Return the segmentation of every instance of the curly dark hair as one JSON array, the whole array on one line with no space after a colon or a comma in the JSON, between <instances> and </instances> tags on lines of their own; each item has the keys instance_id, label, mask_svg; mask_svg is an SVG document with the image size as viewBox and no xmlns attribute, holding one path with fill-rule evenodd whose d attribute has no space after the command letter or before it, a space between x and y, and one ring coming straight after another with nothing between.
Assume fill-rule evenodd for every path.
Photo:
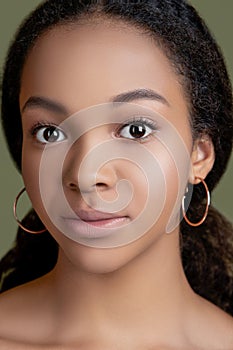
<instances>
[{"instance_id":1,"label":"curly dark hair","mask_svg":"<svg viewBox=\"0 0 233 350\"><path fill-rule=\"evenodd\" d=\"M92 20L93 16L101 19L106 18L128 23L135 27L139 28L152 38L169 59L178 76L188 101L193 140L204 134L209 136L213 142L215 153L215 164L205 180L211 192L225 171L232 150L233 134L232 95L231 85L222 54L214 39L203 21L192 6L184 0L49 0L42 3L25 21L19 29L8 53L5 66L2 88L2 121L10 152L19 170L21 169L22 130L19 106L19 97L22 71L26 59L33 46L42 34L58 25L73 24L81 19L87 21ZM219 213L210 206L209 214L205 222L197 228L189 227L183 219L181 223L181 251L183 264L186 275L194 291L216 304L229 313L233 315L233 266L232 262L233 252L233 232L232 225ZM52 269L56 263L58 248L56 243L48 233L31 239L19 229L15 247L3 259L0 266L2 272L8 268L12 271L3 283L2 290L4 290L42 275ZM191 221L198 221L198 213L202 212L205 205L205 201L201 185L196 184L188 213ZM40 219L35 219L35 213L31 212L25 219L25 224L29 225ZM43 265L41 261L40 250L43 250ZM46 241L49 247L45 253ZM39 221L35 226L40 225Z\"/></svg>"}]
</instances>

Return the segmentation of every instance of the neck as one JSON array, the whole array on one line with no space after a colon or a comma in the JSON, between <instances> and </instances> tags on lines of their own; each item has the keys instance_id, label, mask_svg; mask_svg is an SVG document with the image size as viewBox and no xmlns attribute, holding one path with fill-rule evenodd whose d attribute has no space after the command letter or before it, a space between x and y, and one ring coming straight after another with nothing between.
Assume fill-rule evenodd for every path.
<instances>
[{"instance_id":1,"label":"neck","mask_svg":"<svg viewBox=\"0 0 233 350\"><path fill-rule=\"evenodd\" d=\"M111 329L125 331L129 334L131 329L135 337L135 328L142 334L150 333L155 329L159 330L159 334L163 337L162 332L168 334L168 328L177 336L178 329L182 326L178 321L183 322L188 306L193 297L193 293L185 277L181 262L179 248L179 233L177 231L165 236L122 267L110 272L100 273L85 270L80 266L74 266L67 258L64 252L60 251L58 262L56 267L50 275L50 284L56 287L55 299L53 291L53 299L57 317L62 319L63 328L66 321L68 326L75 324L76 332L87 327L92 335L96 333L101 334L101 330L106 336L106 329ZM95 248L91 254L97 253ZM143 328L145 332L141 333Z\"/></svg>"}]
</instances>

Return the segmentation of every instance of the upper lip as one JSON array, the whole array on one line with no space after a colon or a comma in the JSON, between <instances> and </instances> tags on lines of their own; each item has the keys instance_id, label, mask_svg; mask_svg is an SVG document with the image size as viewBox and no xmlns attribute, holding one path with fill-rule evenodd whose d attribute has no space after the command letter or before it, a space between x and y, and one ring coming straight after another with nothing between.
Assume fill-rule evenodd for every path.
<instances>
[{"instance_id":1,"label":"upper lip","mask_svg":"<svg viewBox=\"0 0 233 350\"><path fill-rule=\"evenodd\" d=\"M111 219L123 217L125 217L125 215L119 215L119 213L115 215L116 214L101 212L99 211L87 210L80 209L76 211L75 212L79 219L89 222L92 221L97 221ZM73 217L69 219L77 219L77 217Z\"/></svg>"}]
</instances>

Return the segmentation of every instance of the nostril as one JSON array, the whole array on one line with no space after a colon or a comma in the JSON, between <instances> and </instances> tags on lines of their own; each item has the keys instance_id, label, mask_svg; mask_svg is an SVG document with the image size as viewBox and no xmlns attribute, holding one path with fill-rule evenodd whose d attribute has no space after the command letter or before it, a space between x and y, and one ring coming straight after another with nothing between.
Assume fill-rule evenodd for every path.
<instances>
[{"instance_id":1,"label":"nostril","mask_svg":"<svg viewBox=\"0 0 233 350\"><path fill-rule=\"evenodd\" d=\"M81 187L77 184L73 182L69 182L71 183L68 183L68 188L69 188L74 191L80 190L84 192L87 192L94 191L94 188L101 190L103 190L107 188L109 186L103 182L99 182L91 186L90 186L88 190L83 188L79 188Z\"/></svg>"},{"instance_id":2,"label":"nostril","mask_svg":"<svg viewBox=\"0 0 233 350\"><path fill-rule=\"evenodd\" d=\"M95 184L97 185L95 186L107 186L106 183L101 182L99 182Z\"/></svg>"},{"instance_id":3,"label":"nostril","mask_svg":"<svg viewBox=\"0 0 233 350\"><path fill-rule=\"evenodd\" d=\"M70 183L69 182L68 187L73 190L77 190L77 186L78 187L75 183Z\"/></svg>"},{"instance_id":4,"label":"nostril","mask_svg":"<svg viewBox=\"0 0 233 350\"><path fill-rule=\"evenodd\" d=\"M95 184L96 187L100 189L102 188L106 188L109 186L107 184L102 182L99 182Z\"/></svg>"}]
</instances>

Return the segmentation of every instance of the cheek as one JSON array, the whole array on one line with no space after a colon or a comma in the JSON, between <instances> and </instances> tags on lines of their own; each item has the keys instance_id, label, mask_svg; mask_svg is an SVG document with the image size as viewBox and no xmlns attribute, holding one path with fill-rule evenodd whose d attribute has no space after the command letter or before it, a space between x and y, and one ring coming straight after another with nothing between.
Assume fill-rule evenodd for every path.
<instances>
[{"instance_id":1,"label":"cheek","mask_svg":"<svg viewBox=\"0 0 233 350\"><path fill-rule=\"evenodd\" d=\"M132 193L131 194L131 200L129 204L129 208L133 217L135 217L139 215L142 211L146 204L148 198L149 190L149 185L147 173L145 170L134 164L130 162L128 162L127 167L125 165L124 168L128 170L127 171L122 177L126 179L130 184ZM124 193L121 194L124 196Z\"/></svg>"},{"instance_id":2,"label":"cheek","mask_svg":"<svg viewBox=\"0 0 233 350\"><path fill-rule=\"evenodd\" d=\"M153 193L151 200L151 204L148 208L152 217L156 212L156 208L160 208L160 212L157 216L153 226L157 229L160 227L163 232L171 232L178 226L180 218L180 212L181 202L188 178L190 163L190 159L189 154L186 149L177 149L177 144L169 148L160 142L158 142L150 147L149 146L151 153L152 151L158 163L158 171L154 173L154 179L150 186Z\"/></svg>"},{"instance_id":3,"label":"cheek","mask_svg":"<svg viewBox=\"0 0 233 350\"><path fill-rule=\"evenodd\" d=\"M41 167L41 160L43 153L43 149L37 148L26 142L23 144L22 157L22 174L27 193L31 201L32 206L48 231L52 233L55 239L61 235L57 229L53 224L48 213L48 208L44 205L45 201L45 194L46 190L50 201L56 202L56 193L57 185L56 180L53 175L49 176L49 172L48 170L46 187L42 189L40 181Z\"/></svg>"},{"instance_id":4,"label":"cheek","mask_svg":"<svg viewBox=\"0 0 233 350\"><path fill-rule=\"evenodd\" d=\"M123 175L130 183L133 191L132 195L132 199L127 209L131 216L131 219L137 221L137 227L141 227L142 232L146 232L152 225L157 231L157 226L163 219L164 225L169 219L177 196L178 188L178 177L175 163L171 156L162 143L155 141L150 144L146 144L138 148L138 152L136 154L136 159L131 159L126 168L127 170ZM143 150L140 158L140 148L144 149Z\"/></svg>"},{"instance_id":5,"label":"cheek","mask_svg":"<svg viewBox=\"0 0 233 350\"><path fill-rule=\"evenodd\" d=\"M27 142L23 142L22 155L22 173L23 179L27 192L32 204L32 206L37 212L42 210L42 206L40 193L39 182L39 171L41 155L41 152L38 152L38 150L34 150Z\"/></svg>"}]
</instances>

